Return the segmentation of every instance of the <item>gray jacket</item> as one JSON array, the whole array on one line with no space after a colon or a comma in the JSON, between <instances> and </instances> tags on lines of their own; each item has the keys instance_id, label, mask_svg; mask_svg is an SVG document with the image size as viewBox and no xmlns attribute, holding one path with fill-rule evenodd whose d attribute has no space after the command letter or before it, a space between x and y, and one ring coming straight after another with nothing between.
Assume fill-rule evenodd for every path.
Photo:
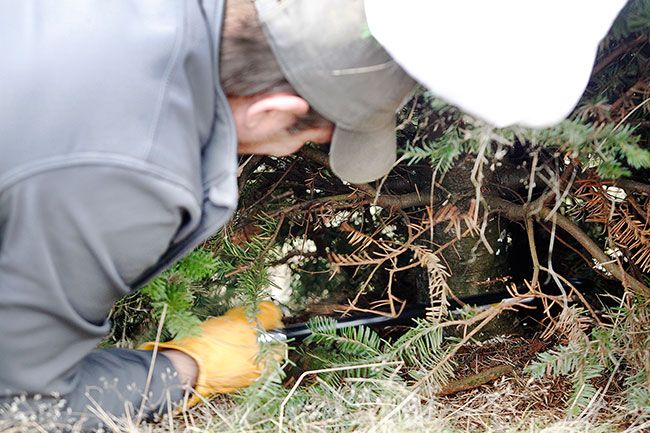
<instances>
[{"instance_id":1,"label":"gray jacket","mask_svg":"<svg viewBox=\"0 0 650 433\"><path fill-rule=\"evenodd\" d=\"M92 351L109 330L108 314L114 301L136 289L216 231L229 218L236 205L236 137L232 116L218 77L218 52L224 0L124 0L117 2L101 0L0 0L0 243L0 395L7 401L19 393L64 395L71 410L82 411L89 402L86 391L109 413L121 414L126 397L138 408L137 388L143 389L150 358L149 352L117 350ZM177 400L180 390L169 391L167 385L179 385L176 378L161 379L162 374L173 373L169 362L159 357L150 391L152 403L166 396Z\"/></svg>"}]
</instances>

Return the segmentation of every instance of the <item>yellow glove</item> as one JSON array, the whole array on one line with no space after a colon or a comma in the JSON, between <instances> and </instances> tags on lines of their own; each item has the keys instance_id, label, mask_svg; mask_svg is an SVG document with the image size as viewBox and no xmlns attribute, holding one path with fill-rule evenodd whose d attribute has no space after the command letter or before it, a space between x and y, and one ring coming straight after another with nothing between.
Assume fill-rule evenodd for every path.
<instances>
[{"instance_id":1,"label":"yellow glove","mask_svg":"<svg viewBox=\"0 0 650 433\"><path fill-rule=\"evenodd\" d=\"M180 339L158 344L159 349L174 349L182 352L194 359L198 367L198 373L195 388L196 392L205 398L216 393L226 393L249 386L260 376L263 366L258 363L259 344L257 338L257 326L265 330L283 327L281 309L271 302L265 301L260 304L256 322L247 318L245 310L240 307L231 309L222 316L208 319L201 324L197 334ZM139 348L152 351L156 342L146 342ZM201 400L194 395L188 404L192 406Z\"/></svg>"}]
</instances>

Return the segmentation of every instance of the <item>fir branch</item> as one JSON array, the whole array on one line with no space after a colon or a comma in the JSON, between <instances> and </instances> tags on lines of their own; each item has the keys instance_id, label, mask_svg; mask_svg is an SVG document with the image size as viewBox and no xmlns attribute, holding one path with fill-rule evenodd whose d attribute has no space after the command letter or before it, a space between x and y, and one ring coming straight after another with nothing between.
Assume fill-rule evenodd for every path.
<instances>
[{"instance_id":1,"label":"fir branch","mask_svg":"<svg viewBox=\"0 0 650 433\"><path fill-rule=\"evenodd\" d=\"M597 75L605 68L620 57L628 53L634 49L642 45L648 41L648 36L644 34L628 38L620 42L618 46L609 52L604 56L598 59L592 71L592 75Z\"/></svg>"},{"instance_id":2,"label":"fir branch","mask_svg":"<svg viewBox=\"0 0 650 433\"><path fill-rule=\"evenodd\" d=\"M612 262L610 258L604 253L588 235L570 220L559 213L555 213L554 218L556 218L557 225L569 234L577 241L591 254L594 259L616 278L635 293L646 298L650 298L650 288L640 281L634 278L625 271L617 264ZM514 221L524 221L529 216L526 207L517 205L506 200L497 197L486 195L485 199L489 206L491 211L497 212ZM547 208L540 208L539 215L542 219L551 214L551 210Z\"/></svg>"},{"instance_id":3,"label":"fir branch","mask_svg":"<svg viewBox=\"0 0 650 433\"><path fill-rule=\"evenodd\" d=\"M365 326L354 327L336 330L336 320L326 317L314 317L307 323L312 333L305 341L306 344L329 344L333 345L344 354L353 356L358 359L363 359L367 360L372 359L381 355L382 344L383 340L371 329Z\"/></svg>"}]
</instances>

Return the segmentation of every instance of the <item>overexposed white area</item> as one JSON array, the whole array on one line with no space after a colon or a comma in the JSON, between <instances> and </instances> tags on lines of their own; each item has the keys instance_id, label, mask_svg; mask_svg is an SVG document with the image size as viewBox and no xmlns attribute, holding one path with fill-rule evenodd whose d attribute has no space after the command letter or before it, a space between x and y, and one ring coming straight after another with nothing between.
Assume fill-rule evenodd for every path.
<instances>
[{"instance_id":1,"label":"overexposed white area","mask_svg":"<svg viewBox=\"0 0 650 433\"><path fill-rule=\"evenodd\" d=\"M272 298L284 305L290 305L292 298L291 280L293 273L288 263L300 263L305 258L300 254L313 253L317 248L314 240L298 238L286 242L279 248L278 255L284 257L291 253L298 253L285 263L274 266L268 268L269 279L271 284L265 290Z\"/></svg>"},{"instance_id":2,"label":"overexposed white area","mask_svg":"<svg viewBox=\"0 0 650 433\"><path fill-rule=\"evenodd\" d=\"M407 72L439 97L500 128L514 124L532 127L546 127L561 121L573 110L587 85L600 42L627 0L369 0L365 0L368 23L372 34Z\"/></svg>"}]
</instances>

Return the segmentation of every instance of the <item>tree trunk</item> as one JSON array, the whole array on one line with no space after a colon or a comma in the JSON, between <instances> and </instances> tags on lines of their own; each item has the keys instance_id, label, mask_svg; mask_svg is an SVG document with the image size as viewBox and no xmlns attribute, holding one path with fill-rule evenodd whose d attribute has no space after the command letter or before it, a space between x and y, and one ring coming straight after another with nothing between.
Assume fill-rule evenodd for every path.
<instances>
[{"instance_id":1,"label":"tree trunk","mask_svg":"<svg viewBox=\"0 0 650 433\"><path fill-rule=\"evenodd\" d=\"M455 295L460 298L468 296L505 291L505 286L510 275L509 238L507 230L501 226L498 216L492 216L487 220L483 235L492 252L488 250L479 236L458 239L451 248L446 248L442 253L444 263L451 275L447 281L450 288ZM446 174L441 182L443 190L461 211L466 211L475 195L475 188L471 180L473 161L467 161L455 167ZM513 318L508 314L503 314L482 333L488 335L517 332L513 327ZM445 224L440 224L435 227L433 234L433 242L438 245L444 245L453 240L457 235L454 230L445 231ZM420 279L418 286L418 301L429 302L429 289L426 277ZM491 185L495 173L485 168L483 185Z\"/></svg>"}]
</instances>

